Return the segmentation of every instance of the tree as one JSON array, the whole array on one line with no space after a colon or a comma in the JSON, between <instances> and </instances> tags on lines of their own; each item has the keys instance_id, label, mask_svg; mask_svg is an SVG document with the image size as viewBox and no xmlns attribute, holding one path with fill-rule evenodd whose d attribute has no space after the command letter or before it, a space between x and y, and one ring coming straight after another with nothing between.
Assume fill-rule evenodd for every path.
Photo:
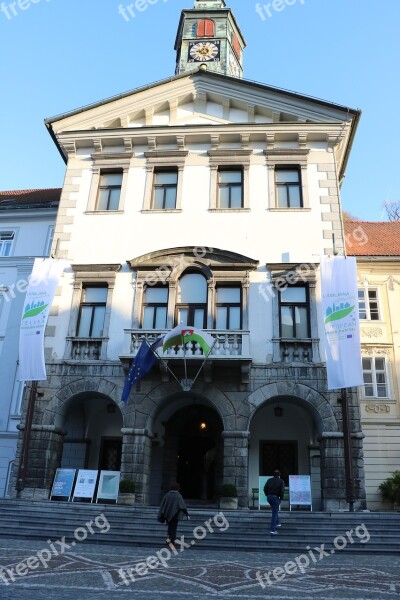
<instances>
[{"instance_id":1,"label":"tree","mask_svg":"<svg viewBox=\"0 0 400 600\"><path fill-rule=\"evenodd\" d=\"M400 221L400 201L396 201L390 202L385 201L384 204L384 208L386 212L389 221L393 222L396 221Z\"/></svg>"},{"instance_id":2,"label":"tree","mask_svg":"<svg viewBox=\"0 0 400 600\"><path fill-rule=\"evenodd\" d=\"M343 219L344 221L348 221L353 222L360 221L361 219L351 214L349 211L344 210L342 211Z\"/></svg>"}]
</instances>

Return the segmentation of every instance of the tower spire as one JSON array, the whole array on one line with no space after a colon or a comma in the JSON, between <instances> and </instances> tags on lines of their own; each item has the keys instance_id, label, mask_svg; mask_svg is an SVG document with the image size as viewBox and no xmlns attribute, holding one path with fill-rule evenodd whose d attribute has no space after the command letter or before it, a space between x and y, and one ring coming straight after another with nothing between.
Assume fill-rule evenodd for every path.
<instances>
[{"instance_id":1,"label":"tower spire","mask_svg":"<svg viewBox=\"0 0 400 600\"><path fill-rule=\"evenodd\" d=\"M195 0L194 8L182 10L175 46L177 54L176 74L198 70L201 65L207 65L207 70L229 76L241 78L243 74L243 51L246 45L245 41L231 9L226 7L226 0Z\"/></svg>"}]
</instances>

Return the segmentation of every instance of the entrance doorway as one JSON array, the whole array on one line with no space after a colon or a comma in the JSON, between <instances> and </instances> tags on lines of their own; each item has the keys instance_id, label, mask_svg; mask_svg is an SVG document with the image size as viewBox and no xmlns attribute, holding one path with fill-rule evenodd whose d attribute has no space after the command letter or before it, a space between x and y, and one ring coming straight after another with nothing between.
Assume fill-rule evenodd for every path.
<instances>
[{"instance_id":1,"label":"entrance doorway","mask_svg":"<svg viewBox=\"0 0 400 600\"><path fill-rule=\"evenodd\" d=\"M287 486L289 483L289 475L298 475L298 445L296 441L279 441L275 442L265 441L260 441L260 475L273 475L273 473L277 468L280 472L282 478Z\"/></svg>"},{"instance_id":2,"label":"entrance doorway","mask_svg":"<svg viewBox=\"0 0 400 600\"><path fill-rule=\"evenodd\" d=\"M182 493L185 499L207 501L211 501L216 497L221 484L222 472L222 457L223 453L221 436L222 428L222 423L215 411L205 406L195 405L180 410L174 414L165 426L164 462L163 473L163 488L168 489L170 482L176 480L180 483Z\"/></svg>"}]
</instances>

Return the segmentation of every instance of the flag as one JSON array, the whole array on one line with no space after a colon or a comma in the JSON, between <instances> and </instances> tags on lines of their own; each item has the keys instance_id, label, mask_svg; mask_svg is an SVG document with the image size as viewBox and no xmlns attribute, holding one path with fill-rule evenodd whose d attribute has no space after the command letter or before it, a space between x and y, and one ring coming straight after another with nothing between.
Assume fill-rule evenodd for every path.
<instances>
[{"instance_id":1,"label":"flag","mask_svg":"<svg viewBox=\"0 0 400 600\"><path fill-rule=\"evenodd\" d=\"M174 346L186 344L187 342L194 341L200 345L205 355L208 355L212 348L215 341L213 337L204 331L188 326L181 324L173 329L164 337L163 352Z\"/></svg>"},{"instance_id":2,"label":"flag","mask_svg":"<svg viewBox=\"0 0 400 600\"><path fill-rule=\"evenodd\" d=\"M44 334L47 321L58 284L61 276L68 263L63 260L56 260L51 258L45 259L36 258L30 278L23 308L20 328L19 351L19 372L18 377L20 381L42 381L47 379L44 355Z\"/></svg>"},{"instance_id":3,"label":"flag","mask_svg":"<svg viewBox=\"0 0 400 600\"><path fill-rule=\"evenodd\" d=\"M122 395L121 401L126 403L128 400L132 386L141 380L151 369L157 361L157 356L154 352L163 345L163 337L159 337L153 344L149 345L146 340L143 340L141 345L129 371L127 378L126 378Z\"/></svg>"},{"instance_id":4,"label":"flag","mask_svg":"<svg viewBox=\"0 0 400 600\"><path fill-rule=\"evenodd\" d=\"M361 355L356 261L355 257L322 257L321 262L321 288L323 316L328 385L328 390L364 385L363 377Z\"/></svg>"}]
</instances>

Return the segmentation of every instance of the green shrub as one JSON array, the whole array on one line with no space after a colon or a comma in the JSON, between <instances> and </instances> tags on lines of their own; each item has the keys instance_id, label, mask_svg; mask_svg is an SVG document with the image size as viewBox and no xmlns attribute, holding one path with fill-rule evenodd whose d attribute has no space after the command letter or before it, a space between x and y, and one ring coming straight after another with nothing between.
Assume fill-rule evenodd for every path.
<instances>
[{"instance_id":1,"label":"green shrub","mask_svg":"<svg viewBox=\"0 0 400 600\"><path fill-rule=\"evenodd\" d=\"M400 505L400 471L395 471L392 475L383 482L378 488L383 498L394 504Z\"/></svg>"},{"instance_id":2,"label":"green shrub","mask_svg":"<svg viewBox=\"0 0 400 600\"><path fill-rule=\"evenodd\" d=\"M119 485L119 489L120 493L135 493L135 482L131 480L127 479L122 479Z\"/></svg>"},{"instance_id":3,"label":"green shrub","mask_svg":"<svg viewBox=\"0 0 400 600\"><path fill-rule=\"evenodd\" d=\"M221 488L221 497L224 497L235 498L238 496L236 487L232 484L223 484Z\"/></svg>"}]
</instances>

